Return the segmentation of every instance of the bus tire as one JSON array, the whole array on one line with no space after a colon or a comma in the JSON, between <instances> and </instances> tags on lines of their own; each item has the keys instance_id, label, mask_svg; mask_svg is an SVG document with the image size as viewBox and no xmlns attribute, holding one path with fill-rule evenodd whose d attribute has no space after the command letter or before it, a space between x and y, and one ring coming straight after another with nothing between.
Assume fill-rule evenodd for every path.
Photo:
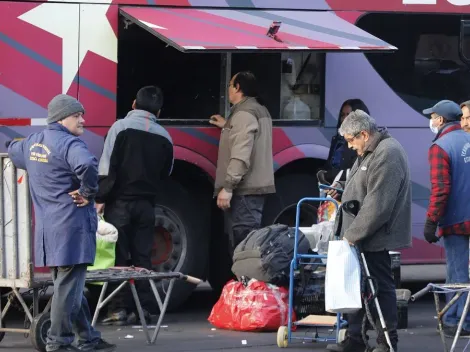
<instances>
[{"instance_id":1,"label":"bus tire","mask_svg":"<svg viewBox=\"0 0 470 352\"><path fill-rule=\"evenodd\" d=\"M229 234L225 232L224 219L224 212L217 208L216 201L212 205L211 235L209 265L208 276L208 280L213 291L214 298L218 299L226 283L235 278L231 270L232 264L233 265L230 247Z\"/></svg>"},{"instance_id":2,"label":"bus tire","mask_svg":"<svg viewBox=\"0 0 470 352\"><path fill-rule=\"evenodd\" d=\"M155 206L155 240L152 255L152 265L154 270L162 272L177 271L197 278L204 279L209 247L209 214L210 210L203 206L204 202L199 202L195 194L173 180L168 180L162 187ZM181 280L175 282L168 307L169 311L174 310L182 305L189 297L196 286ZM156 284L163 301L170 282L166 280ZM155 305L157 312L159 306Z\"/></svg>"}]
</instances>

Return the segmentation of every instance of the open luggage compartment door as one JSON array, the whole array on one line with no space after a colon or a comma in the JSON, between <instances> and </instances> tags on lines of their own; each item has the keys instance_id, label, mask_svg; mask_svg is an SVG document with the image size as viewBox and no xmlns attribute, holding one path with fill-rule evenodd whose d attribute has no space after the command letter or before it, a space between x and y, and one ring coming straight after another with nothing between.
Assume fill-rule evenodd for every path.
<instances>
[{"instance_id":1,"label":"open luggage compartment door","mask_svg":"<svg viewBox=\"0 0 470 352\"><path fill-rule=\"evenodd\" d=\"M152 7L122 7L119 12L128 20L140 26L175 48L183 52L201 52L208 51L213 52L236 51L274 51L313 50L327 52L344 51L363 52L376 51L380 52L397 50L397 48L355 26L337 16L334 12L324 11L271 11L226 9L222 10L204 9L156 8ZM273 22L278 22L279 28L276 35L267 36L268 32Z\"/></svg>"}]
</instances>

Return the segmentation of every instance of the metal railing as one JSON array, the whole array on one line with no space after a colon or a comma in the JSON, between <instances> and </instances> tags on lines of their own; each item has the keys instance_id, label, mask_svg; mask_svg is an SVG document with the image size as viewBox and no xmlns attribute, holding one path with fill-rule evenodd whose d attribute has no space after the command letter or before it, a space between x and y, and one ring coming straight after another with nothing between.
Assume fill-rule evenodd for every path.
<instances>
[{"instance_id":1,"label":"metal railing","mask_svg":"<svg viewBox=\"0 0 470 352\"><path fill-rule=\"evenodd\" d=\"M9 158L7 154L0 154L0 161L2 166L0 169L0 206L0 287L32 288L34 281L34 267L32 257L32 234L31 203L28 180L28 176L25 170L17 169Z\"/></svg>"}]
</instances>

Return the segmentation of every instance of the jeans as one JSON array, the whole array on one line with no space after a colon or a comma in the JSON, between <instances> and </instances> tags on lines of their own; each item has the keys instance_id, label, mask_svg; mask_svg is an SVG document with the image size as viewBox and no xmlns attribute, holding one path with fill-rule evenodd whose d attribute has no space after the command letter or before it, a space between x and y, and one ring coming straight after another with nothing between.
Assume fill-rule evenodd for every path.
<instances>
[{"instance_id":1,"label":"jeans","mask_svg":"<svg viewBox=\"0 0 470 352\"><path fill-rule=\"evenodd\" d=\"M231 202L231 206L228 215L230 237L231 241L232 253L238 244L243 241L252 230L261 228L262 214L266 197L263 195L233 195Z\"/></svg>"},{"instance_id":2,"label":"jeans","mask_svg":"<svg viewBox=\"0 0 470 352\"><path fill-rule=\"evenodd\" d=\"M131 265L148 269L152 269L151 257L155 233L155 212L153 203L147 200L131 200L127 201L117 200L111 203L105 205L104 219L118 229L118 240L116 246L116 255L115 266L126 266ZM111 301L108 309L110 312L123 309L128 313L132 311L136 312L135 303L131 293L130 288L127 284ZM156 304L155 298L147 280L136 280L135 284L142 307L147 310L153 310L150 308ZM118 285L116 284L110 284L108 290L110 294Z\"/></svg>"},{"instance_id":3,"label":"jeans","mask_svg":"<svg viewBox=\"0 0 470 352\"><path fill-rule=\"evenodd\" d=\"M469 283L469 236L465 235L447 235L443 237L447 264L447 274L446 283ZM450 326L457 326L462 315L467 295L465 292L459 299L445 314L443 320L444 324ZM470 330L470 316L468 313L464 322L463 329ZM448 303L454 294L446 294L446 300Z\"/></svg>"},{"instance_id":4,"label":"jeans","mask_svg":"<svg viewBox=\"0 0 470 352\"><path fill-rule=\"evenodd\" d=\"M398 342L397 326L398 322L397 309L397 303L395 287L391 266L391 259L388 251L381 251L379 252L364 252L370 274L373 277L377 280L378 290L378 299L389 334L392 345L395 350ZM366 310L363 308L357 312L348 314L348 334L350 338L358 342L362 342L362 321ZM385 337L383 333L377 311L373 302L368 303L378 332L377 344L387 344ZM367 281L366 285L370 285Z\"/></svg>"},{"instance_id":5,"label":"jeans","mask_svg":"<svg viewBox=\"0 0 470 352\"><path fill-rule=\"evenodd\" d=\"M51 310L51 326L48 332L46 351L52 351L56 350L63 346L67 346L72 344L75 338L75 332L78 336L78 344L80 348L85 350L92 349L94 345L98 343L101 337L100 332L96 331L91 325L91 316L89 306L83 292L85 283L87 265L82 264L78 265L61 267L52 267L51 270L54 287Z\"/></svg>"}]
</instances>

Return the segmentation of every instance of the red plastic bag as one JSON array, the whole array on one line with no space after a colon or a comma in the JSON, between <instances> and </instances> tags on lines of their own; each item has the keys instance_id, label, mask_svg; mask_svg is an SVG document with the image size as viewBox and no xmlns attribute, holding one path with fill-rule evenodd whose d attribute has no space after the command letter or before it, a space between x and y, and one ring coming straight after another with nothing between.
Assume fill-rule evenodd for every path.
<instances>
[{"instance_id":1,"label":"red plastic bag","mask_svg":"<svg viewBox=\"0 0 470 352\"><path fill-rule=\"evenodd\" d=\"M276 331L281 326L287 325L288 319L288 289L276 286L252 279L246 287L240 282L232 280L226 284L218 301L214 306L208 319L211 324L218 328L231 330L259 332L260 331ZM293 321L295 321L295 312L293 312Z\"/></svg>"}]
</instances>

